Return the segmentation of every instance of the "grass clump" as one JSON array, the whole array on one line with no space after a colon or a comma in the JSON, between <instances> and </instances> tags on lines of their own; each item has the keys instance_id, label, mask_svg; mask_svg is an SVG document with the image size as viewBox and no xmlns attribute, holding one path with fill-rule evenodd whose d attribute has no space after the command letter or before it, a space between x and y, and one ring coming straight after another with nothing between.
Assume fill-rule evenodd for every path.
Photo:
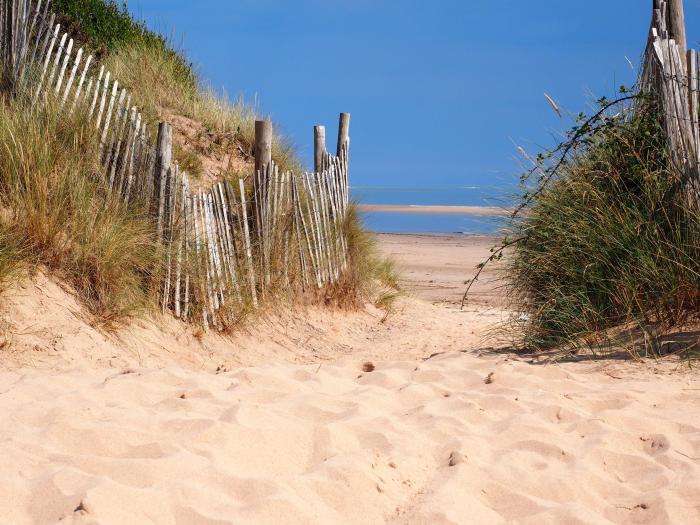
<instances>
[{"instance_id":1,"label":"grass clump","mask_svg":"<svg viewBox=\"0 0 700 525\"><path fill-rule=\"evenodd\" d=\"M194 152L178 144L173 144L173 160L179 164L180 169L186 171L189 176L196 179L201 178L203 171L203 163L200 157Z\"/></svg>"},{"instance_id":2,"label":"grass clump","mask_svg":"<svg viewBox=\"0 0 700 525\"><path fill-rule=\"evenodd\" d=\"M30 269L44 266L72 284L85 304L103 323L115 323L136 313L150 302L152 274L158 267L159 255L152 228L143 209L139 205L127 206L109 196L101 179L97 138L85 115L78 112L69 117L50 104L32 109L20 99L5 101L0 107L0 142L3 146L3 153L0 157L0 245L0 271L19 266Z\"/></svg>"},{"instance_id":3,"label":"grass clump","mask_svg":"<svg viewBox=\"0 0 700 525\"><path fill-rule=\"evenodd\" d=\"M612 337L610 329L631 323L645 334L658 333L684 322L697 313L700 306L700 210L696 199L690 198L682 176L670 163L653 100L639 97L632 108L623 106L614 117L605 110L588 122L582 115L571 134L572 140L539 159L553 162L553 169L541 164L534 170L541 178L538 190L525 196L525 213L515 220L504 245L511 245L505 265L505 279L517 309L525 313L519 328L523 344L538 351L558 346L563 352L586 346L593 349L621 343ZM556 154L563 151L572 152L568 158ZM607 111L613 104L601 101Z\"/></svg>"},{"instance_id":4,"label":"grass clump","mask_svg":"<svg viewBox=\"0 0 700 525\"><path fill-rule=\"evenodd\" d=\"M394 263L391 259L381 255L378 248L376 236L365 228L356 205L352 202L348 209L343 228L347 236L348 258L347 268L338 282L332 285L327 295L329 301L341 306L356 307L370 301L376 306L385 310L389 313L393 310L395 302L402 294L398 273Z\"/></svg>"},{"instance_id":5,"label":"grass clump","mask_svg":"<svg viewBox=\"0 0 700 525\"><path fill-rule=\"evenodd\" d=\"M18 239L11 229L11 225L4 221L0 221L0 290L5 288L11 281L17 277L22 268L22 262L25 258L24 247L21 239Z\"/></svg>"}]
</instances>

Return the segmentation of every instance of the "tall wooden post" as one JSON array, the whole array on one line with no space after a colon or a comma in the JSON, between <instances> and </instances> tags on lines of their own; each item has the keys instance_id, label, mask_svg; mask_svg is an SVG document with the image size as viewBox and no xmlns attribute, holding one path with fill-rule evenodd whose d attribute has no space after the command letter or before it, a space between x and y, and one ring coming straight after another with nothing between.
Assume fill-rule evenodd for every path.
<instances>
[{"instance_id":1,"label":"tall wooden post","mask_svg":"<svg viewBox=\"0 0 700 525\"><path fill-rule=\"evenodd\" d=\"M349 140L350 113L340 113L339 120L338 136L337 149L336 155L339 156L341 155L343 144L344 146Z\"/></svg>"},{"instance_id":2,"label":"tall wooden post","mask_svg":"<svg viewBox=\"0 0 700 525\"><path fill-rule=\"evenodd\" d=\"M271 121L267 120L255 121L255 145L254 149L255 157L255 171L253 179L253 185L252 214L254 217L255 232L259 239L264 239L263 232L266 231L266 224L268 196L268 182L267 177L272 159L271 155L272 143L272 126Z\"/></svg>"},{"instance_id":3,"label":"tall wooden post","mask_svg":"<svg viewBox=\"0 0 700 525\"><path fill-rule=\"evenodd\" d=\"M319 173L323 171L323 160L326 149L326 138L325 127L321 125L314 126L314 172Z\"/></svg>"},{"instance_id":4,"label":"tall wooden post","mask_svg":"<svg viewBox=\"0 0 700 525\"><path fill-rule=\"evenodd\" d=\"M272 123L268 120L255 121L255 146L254 150L255 160L255 167L256 173L261 170L270 163L272 159L271 155L272 143Z\"/></svg>"},{"instance_id":5,"label":"tall wooden post","mask_svg":"<svg viewBox=\"0 0 700 525\"><path fill-rule=\"evenodd\" d=\"M158 225L158 236L160 241L162 239L163 229L163 222L165 209L166 189L166 184L172 161L172 129L171 125L165 122L161 122L158 129L155 174L155 188L158 190L155 196L157 201Z\"/></svg>"},{"instance_id":6,"label":"tall wooden post","mask_svg":"<svg viewBox=\"0 0 700 525\"><path fill-rule=\"evenodd\" d=\"M688 49L686 58L688 88L688 104L690 119L690 124L694 143L693 147L695 151L692 158L696 165L700 162L700 135L699 102L698 69L698 54L694 49Z\"/></svg>"},{"instance_id":7,"label":"tall wooden post","mask_svg":"<svg viewBox=\"0 0 700 525\"><path fill-rule=\"evenodd\" d=\"M668 10L670 38L674 39L679 47L682 57L685 53L687 48L686 31L686 27L684 15L684 9L683 0L669 0Z\"/></svg>"}]
</instances>

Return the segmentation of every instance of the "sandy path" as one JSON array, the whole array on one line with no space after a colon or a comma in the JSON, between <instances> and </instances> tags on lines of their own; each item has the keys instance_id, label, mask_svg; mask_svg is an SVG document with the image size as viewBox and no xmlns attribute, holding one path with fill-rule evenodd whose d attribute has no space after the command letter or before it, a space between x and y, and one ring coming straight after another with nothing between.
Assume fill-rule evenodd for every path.
<instances>
[{"instance_id":1,"label":"sandy path","mask_svg":"<svg viewBox=\"0 0 700 525\"><path fill-rule=\"evenodd\" d=\"M593 366L535 366L501 357L451 353L423 361L380 362L372 373L363 372L361 360L302 366L278 365L243 369L216 375L179 369L141 370L125 374L112 370L77 370L55 374L29 370L0 374L0 401L4 424L0 430L0 454L4 458L0 486L1 523L135 523L192 524L249 523L253 524L496 523L699 523L700 515L700 435L697 394L700 382L689 376L656 377L647 372L620 379L592 370Z\"/></svg>"},{"instance_id":2,"label":"sandy path","mask_svg":"<svg viewBox=\"0 0 700 525\"><path fill-rule=\"evenodd\" d=\"M476 267L487 258L492 247L499 244L500 238L490 236L458 235L379 234L380 246L383 253L393 259L401 272L401 283L414 296L429 302L456 304L460 304L466 288L465 281L474 275ZM487 266L470 293L470 304L492 305L503 305L503 300L495 282L496 273L492 266Z\"/></svg>"},{"instance_id":3,"label":"sandy path","mask_svg":"<svg viewBox=\"0 0 700 525\"><path fill-rule=\"evenodd\" d=\"M63 312L79 307L48 282L10 298L23 324L7 336L0 379L0 458L0 524L68 523L81 524L337 524L555 524L700 523L700 375L679 363L586 362L544 365L482 349L495 343L487 328L503 316L498 308L473 305L463 312L452 305L460 269L442 264L456 253L478 260L491 243L442 239L390 244L384 239L384 249L393 253L403 267L417 269L406 281L420 284L422 270L445 286L415 286L416 294L441 304L433 305L421 299L403 298L389 319L373 308L351 315L310 310L264 321L256 332L231 341L168 333L173 324L106 339ZM66 334L52 333L40 320L47 316ZM483 302L497 302L497 295L484 288ZM376 369L362 371L369 361Z\"/></svg>"}]
</instances>

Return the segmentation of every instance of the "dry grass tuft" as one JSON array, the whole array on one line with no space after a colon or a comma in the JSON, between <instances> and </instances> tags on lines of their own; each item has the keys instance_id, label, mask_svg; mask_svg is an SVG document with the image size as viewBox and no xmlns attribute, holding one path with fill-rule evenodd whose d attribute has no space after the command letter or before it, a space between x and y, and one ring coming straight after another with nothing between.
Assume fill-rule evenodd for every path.
<instances>
[{"instance_id":1,"label":"dry grass tuft","mask_svg":"<svg viewBox=\"0 0 700 525\"><path fill-rule=\"evenodd\" d=\"M0 272L6 275L16 267L34 267L42 265L59 274L71 283L90 310L104 323L114 323L137 312L149 303L151 276L157 270L159 258L151 226L143 210L136 206L127 207L108 196L99 171L98 146L94 131L79 111L70 117L49 104L32 110L22 100L12 100L0 105L0 142L4 151L0 158L0 205L3 211L0 221L2 252L0 256Z\"/></svg>"},{"instance_id":2,"label":"dry grass tuft","mask_svg":"<svg viewBox=\"0 0 700 525\"><path fill-rule=\"evenodd\" d=\"M189 176L195 179L199 179L202 175L203 171L203 163L201 158L194 152L181 146L180 144L173 144L173 160L179 164L180 169L184 170Z\"/></svg>"},{"instance_id":3,"label":"dry grass tuft","mask_svg":"<svg viewBox=\"0 0 700 525\"><path fill-rule=\"evenodd\" d=\"M325 298L326 303L345 308L355 308L364 304L368 301L390 313L393 309L396 300L402 294L396 269L392 260L381 255L377 247L377 237L365 228L356 204L350 204L343 229L347 232L348 252L348 266L346 271L338 282L328 288Z\"/></svg>"}]
</instances>

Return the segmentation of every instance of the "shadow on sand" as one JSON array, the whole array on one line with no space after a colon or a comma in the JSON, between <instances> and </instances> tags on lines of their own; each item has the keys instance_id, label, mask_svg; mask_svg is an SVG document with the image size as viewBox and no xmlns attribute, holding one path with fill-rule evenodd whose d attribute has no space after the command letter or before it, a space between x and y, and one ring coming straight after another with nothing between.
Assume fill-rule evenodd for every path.
<instances>
[{"instance_id":1,"label":"shadow on sand","mask_svg":"<svg viewBox=\"0 0 700 525\"><path fill-rule=\"evenodd\" d=\"M554 362L569 363L599 361L637 361L673 357L691 362L700 358L700 328L680 329L662 334L655 334L653 329L627 328L614 334L608 334L608 339L603 343L592 345L584 343L579 348L563 350L559 348L536 352L531 349L512 346L494 347L486 347L475 350L464 350L463 353L473 353L480 356L507 356L532 365L546 365ZM426 361L444 353L440 352L423 359Z\"/></svg>"}]
</instances>

